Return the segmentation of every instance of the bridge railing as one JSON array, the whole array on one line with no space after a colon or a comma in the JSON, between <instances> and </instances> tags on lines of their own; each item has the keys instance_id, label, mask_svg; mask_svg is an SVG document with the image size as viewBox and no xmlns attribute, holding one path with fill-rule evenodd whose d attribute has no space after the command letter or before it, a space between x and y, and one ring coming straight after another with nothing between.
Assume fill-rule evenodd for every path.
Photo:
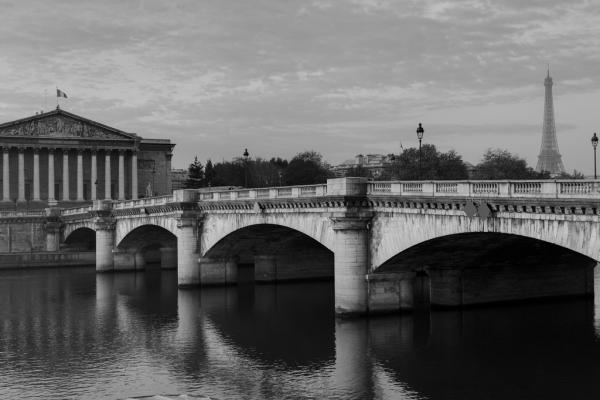
<instances>
[{"instance_id":1,"label":"bridge railing","mask_svg":"<svg viewBox=\"0 0 600 400\"><path fill-rule=\"evenodd\" d=\"M222 190L208 191L204 190L198 193L198 201L212 201L262 199L291 198L316 197L327 195L327 184L319 184L315 185L289 186L280 187L260 188L247 189L245 188L240 189Z\"/></svg>"},{"instance_id":2,"label":"bridge railing","mask_svg":"<svg viewBox=\"0 0 600 400\"><path fill-rule=\"evenodd\" d=\"M113 202L113 209L126 209L140 207L160 205L164 205L173 202L173 194L168 195L156 196L133 200L129 200L119 201Z\"/></svg>"},{"instance_id":3,"label":"bridge railing","mask_svg":"<svg viewBox=\"0 0 600 400\"><path fill-rule=\"evenodd\" d=\"M82 207L78 207L62 209L59 213L64 216L73 215L85 214L93 209L93 207L89 205Z\"/></svg>"},{"instance_id":4,"label":"bridge railing","mask_svg":"<svg viewBox=\"0 0 600 400\"><path fill-rule=\"evenodd\" d=\"M7 217L31 217L46 216L46 212L43 208L42 210L6 210L0 211L0 218Z\"/></svg>"},{"instance_id":5,"label":"bridge railing","mask_svg":"<svg viewBox=\"0 0 600 400\"><path fill-rule=\"evenodd\" d=\"M367 195L389 195L412 196L418 195L438 197L495 197L570 198L600 198L600 180L520 180L516 181L391 181L367 182Z\"/></svg>"}]
</instances>

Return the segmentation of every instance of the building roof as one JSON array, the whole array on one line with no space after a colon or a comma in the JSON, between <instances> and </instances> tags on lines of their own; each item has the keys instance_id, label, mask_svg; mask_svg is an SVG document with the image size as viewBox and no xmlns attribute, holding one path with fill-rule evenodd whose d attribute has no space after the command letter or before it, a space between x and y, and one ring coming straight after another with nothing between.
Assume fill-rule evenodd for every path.
<instances>
[{"instance_id":1,"label":"building roof","mask_svg":"<svg viewBox=\"0 0 600 400\"><path fill-rule=\"evenodd\" d=\"M64 137L85 137L140 140L140 138L134 133L128 133L106 125L66 111L57 107L56 109L48 112L39 113L32 116L0 124L0 136L41 136ZM68 129L60 129L66 127Z\"/></svg>"}]
</instances>

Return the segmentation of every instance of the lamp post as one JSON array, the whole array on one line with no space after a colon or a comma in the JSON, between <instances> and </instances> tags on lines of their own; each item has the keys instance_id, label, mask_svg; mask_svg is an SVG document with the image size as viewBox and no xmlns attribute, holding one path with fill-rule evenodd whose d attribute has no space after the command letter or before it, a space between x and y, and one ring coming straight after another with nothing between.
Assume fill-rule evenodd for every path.
<instances>
[{"instance_id":1,"label":"lamp post","mask_svg":"<svg viewBox=\"0 0 600 400\"><path fill-rule=\"evenodd\" d=\"M422 157L421 151L421 147L422 139L424 134L424 130L421 123L419 123L419 125L416 131L418 140L419 140L419 179L421 179L422 175L421 164L422 166L421 155Z\"/></svg>"},{"instance_id":2,"label":"lamp post","mask_svg":"<svg viewBox=\"0 0 600 400\"><path fill-rule=\"evenodd\" d=\"M597 179L596 157L596 150L598 143L599 140L596 133L594 133L591 139L592 147L593 145L594 155L594 179Z\"/></svg>"},{"instance_id":3,"label":"lamp post","mask_svg":"<svg viewBox=\"0 0 600 400\"><path fill-rule=\"evenodd\" d=\"M156 166L154 162L152 172L152 196L155 196L155 182Z\"/></svg>"},{"instance_id":4,"label":"lamp post","mask_svg":"<svg viewBox=\"0 0 600 400\"><path fill-rule=\"evenodd\" d=\"M246 147L243 154L244 164L244 171L245 185L243 186L247 187L248 186L247 165L249 154L247 149Z\"/></svg>"}]
</instances>

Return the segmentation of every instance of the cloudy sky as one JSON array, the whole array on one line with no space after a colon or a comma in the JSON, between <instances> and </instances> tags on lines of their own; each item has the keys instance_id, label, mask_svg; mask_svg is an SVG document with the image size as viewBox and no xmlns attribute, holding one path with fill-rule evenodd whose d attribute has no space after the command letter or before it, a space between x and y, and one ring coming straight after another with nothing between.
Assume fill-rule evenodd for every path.
<instances>
[{"instance_id":1,"label":"cloudy sky","mask_svg":"<svg viewBox=\"0 0 600 400\"><path fill-rule=\"evenodd\" d=\"M292 156L303 149L318 149L332 165L361 153L388 153L417 144L415 130L419 121L425 126L425 141L443 150L455 149L467 161L476 163L487 148L505 148L525 158L535 167L541 139L544 88L543 83L548 62L554 81L554 96L559 144L566 170L592 171L592 150L589 140L594 131L600 131L600 5L598 1L512 0L477 1L383 0L303 0L81 1L0 0L0 122L7 122L55 107L56 85L70 96L62 102L63 109L148 138L170 138L176 145L174 167L186 167L194 156L217 161L239 156L246 146L253 157Z\"/></svg>"}]
</instances>

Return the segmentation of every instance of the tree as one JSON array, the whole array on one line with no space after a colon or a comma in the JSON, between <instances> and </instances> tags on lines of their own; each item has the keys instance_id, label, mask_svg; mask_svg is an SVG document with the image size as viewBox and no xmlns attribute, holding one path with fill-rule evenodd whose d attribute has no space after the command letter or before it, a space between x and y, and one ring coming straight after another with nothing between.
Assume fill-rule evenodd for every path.
<instances>
[{"instance_id":1,"label":"tree","mask_svg":"<svg viewBox=\"0 0 600 400\"><path fill-rule=\"evenodd\" d=\"M212 183L215 177L215 173L211 159L208 159L206 163L205 168L204 178L206 186L212 186Z\"/></svg>"},{"instance_id":2,"label":"tree","mask_svg":"<svg viewBox=\"0 0 600 400\"><path fill-rule=\"evenodd\" d=\"M314 151L306 151L297 154L289 163L284 172L284 184L289 185L300 185L324 183L331 174L322 162L322 155Z\"/></svg>"},{"instance_id":3,"label":"tree","mask_svg":"<svg viewBox=\"0 0 600 400\"><path fill-rule=\"evenodd\" d=\"M404 150L399 156L395 157L393 162L388 166L382 175L380 179L421 180L448 179L468 179L467 168L461 157L452 150L446 153L440 153L434 145L428 144L422 145L421 154L417 148L409 148Z\"/></svg>"},{"instance_id":4,"label":"tree","mask_svg":"<svg viewBox=\"0 0 600 400\"><path fill-rule=\"evenodd\" d=\"M205 178L203 165L201 164L196 156L193 163L191 163L188 169L188 177L184 185L185 188L198 188L204 186Z\"/></svg>"},{"instance_id":5,"label":"tree","mask_svg":"<svg viewBox=\"0 0 600 400\"><path fill-rule=\"evenodd\" d=\"M512 154L508 150L496 149L488 149L484 155L482 160L475 168L473 175L474 179L490 180L497 179L535 179L548 178L550 174L536 172L533 168L529 167L524 159Z\"/></svg>"},{"instance_id":6,"label":"tree","mask_svg":"<svg viewBox=\"0 0 600 400\"><path fill-rule=\"evenodd\" d=\"M571 174L564 172L560 174L557 178L558 179L585 179L585 175L581 172L575 169L574 169L572 174Z\"/></svg>"}]
</instances>

